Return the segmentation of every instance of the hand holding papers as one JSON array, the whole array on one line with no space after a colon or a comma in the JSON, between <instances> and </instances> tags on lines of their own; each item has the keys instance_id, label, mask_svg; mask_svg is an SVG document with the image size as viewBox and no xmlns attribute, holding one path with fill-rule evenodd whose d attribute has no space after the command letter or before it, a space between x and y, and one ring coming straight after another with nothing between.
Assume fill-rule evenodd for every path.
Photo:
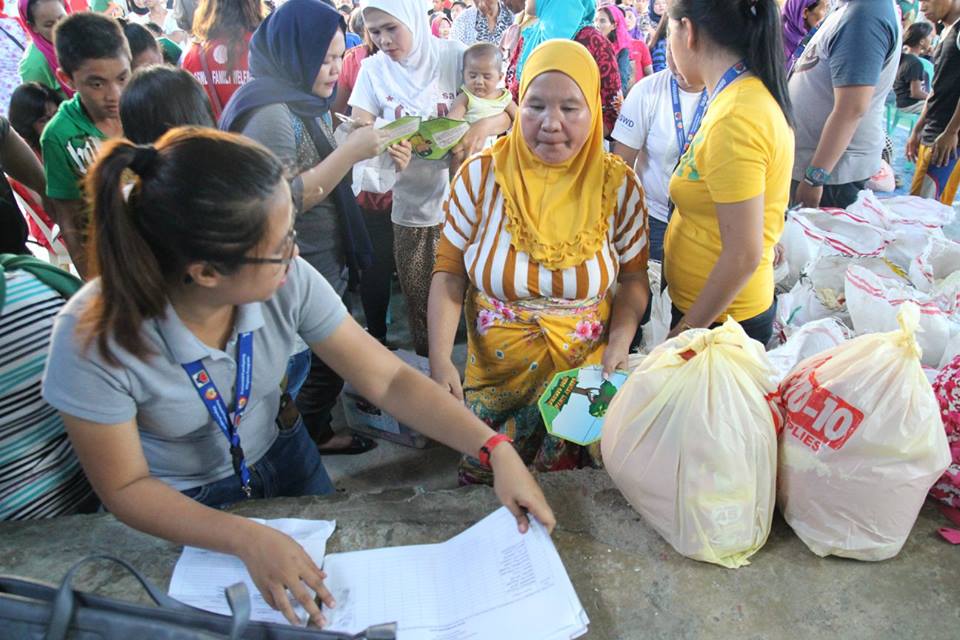
<instances>
[{"instance_id":1,"label":"hand holding papers","mask_svg":"<svg viewBox=\"0 0 960 640\"><path fill-rule=\"evenodd\" d=\"M326 583L337 602L336 609L323 609L331 630L355 633L373 624L397 621L400 635L404 640L476 640L514 638L529 640L565 640L585 634L589 622L554 546L544 527L534 520L527 534L518 533L515 517L503 507L474 526L444 543L380 549L330 555L325 561Z\"/></svg>"},{"instance_id":2,"label":"hand holding papers","mask_svg":"<svg viewBox=\"0 0 960 640\"><path fill-rule=\"evenodd\" d=\"M252 620L286 624L287 620L282 613L272 608L264 599L243 562L236 556L185 546L183 552L175 567L169 590L170 596L185 603L205 610L226 615L232 614L223 593L226 588L238 582L244 582L251 596ZM322 565L327 541L335 529L336 522L293 519L266 520L252 519L289 535L298 542L317 565ZM295 601L291 600L296 615L305 622L307 618L306 611Z\"/></svg>"}]
</instances>

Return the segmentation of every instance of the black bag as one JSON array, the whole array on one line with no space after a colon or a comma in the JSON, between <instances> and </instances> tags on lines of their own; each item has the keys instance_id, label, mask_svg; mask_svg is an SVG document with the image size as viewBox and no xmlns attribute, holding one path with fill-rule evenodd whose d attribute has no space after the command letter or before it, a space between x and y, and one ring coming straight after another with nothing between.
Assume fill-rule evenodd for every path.
<instances>
[{"instance_id":1,"label":"black bag","mask_svg":"<svg viewBox=\"0 0 960 640\"><path fill-rule=\"evenodd\" d=\"M94 555L79 561L68 571L59 588L36 581L0 575L0 639L35 640L154 640L225 640L396 640L396 623L378 625L356 635L276 624L250 621L250 602L247 587L241 582L226 589L226 596L233 614L233 618L208 612L189 606L166 595L126 562L107 555ZM79 568L93 560L107 560L120 564L136 577L158 607L135 604L75 591L70 586Z\"/></svg>"}]
</instances>

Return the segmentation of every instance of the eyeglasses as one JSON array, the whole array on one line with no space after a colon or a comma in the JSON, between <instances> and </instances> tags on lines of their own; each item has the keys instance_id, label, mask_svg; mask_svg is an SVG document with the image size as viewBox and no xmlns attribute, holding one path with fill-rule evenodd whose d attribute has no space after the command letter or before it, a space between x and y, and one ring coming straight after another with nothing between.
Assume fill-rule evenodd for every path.
<instances>
[{"instance_id":1,"label":"eyeglasses","mask_svg":"<svg viewBox=\"0 0 960 640\"><path fill-rule=\"evenodd\" d=\"M285 256L280 258L244 257L239 261L243 264L266 264L289 265L294 258L295 249L296 245L297 233L295 229L291 228L285 237L284 245L280 252Z\"/></svg>"}]
</instances>

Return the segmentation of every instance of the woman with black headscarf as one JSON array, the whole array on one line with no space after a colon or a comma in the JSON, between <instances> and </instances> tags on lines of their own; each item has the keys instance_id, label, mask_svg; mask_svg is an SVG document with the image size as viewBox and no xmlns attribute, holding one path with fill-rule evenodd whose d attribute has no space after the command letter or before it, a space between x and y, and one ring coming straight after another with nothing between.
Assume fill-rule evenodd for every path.
<instances>
[{"instance_id":1,"label":"woman with black headscarf","mask_svg":"<svg viewBox=\"0 0 960 640\"><path fill-rule=\"evenodd\" d=\"M370 241L351 188L351 169L356 162L378 155L381 137L371 126L355 130L339 148L334 141L330 111L345 49L345 25L341 16L322 0L291 0L265 19L250 41L249 63L252 79L232 96L220 120L221 129L239 132L265 145L281 159L287 171L297 214L296 226L300 255L310 262L342 296L346 291L349 274L355 277L372 262ZM343 381L315 356L310 374L296 401L314 441L321 445L322 453L360 453L374 446L372 442L359 436L336 441L330 427L331 413ZM404 143L389 150L401 167L410 159L410 146Z\"/></svg>"}]
</instances>

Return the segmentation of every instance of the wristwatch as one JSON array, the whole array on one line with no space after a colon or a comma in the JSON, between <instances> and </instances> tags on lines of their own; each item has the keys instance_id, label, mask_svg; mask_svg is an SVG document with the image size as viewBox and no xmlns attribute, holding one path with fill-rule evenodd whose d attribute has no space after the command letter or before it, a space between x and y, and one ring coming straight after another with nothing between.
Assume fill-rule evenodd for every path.
<instances>
[{"instance_id":1,"label":"wristwatch","mask_svg":"<svg viewBox=\"0 0 960 640\"><path fill-rule=\"evenodd\" d=\"M829 172L821 168L812 166L808 166L805 171L803 182L812 187L820 187L824 186L831 176Z\"/></svg>"}]
</instances>

